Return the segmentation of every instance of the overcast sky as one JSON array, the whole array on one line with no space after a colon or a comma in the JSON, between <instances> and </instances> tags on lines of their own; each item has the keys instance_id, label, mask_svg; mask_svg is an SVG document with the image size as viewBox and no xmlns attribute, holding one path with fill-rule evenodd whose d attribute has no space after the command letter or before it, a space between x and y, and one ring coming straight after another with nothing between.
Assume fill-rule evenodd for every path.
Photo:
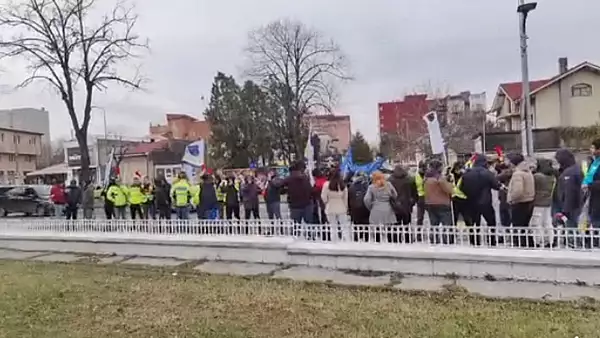
<instances>
[{"instance_id":1,"label":"overcast sky","mask_svg":"<svg viewBox=\"0 0 600 338\"><path fill-rule=\"evenodd\" d=\"M144 74L151 80L146 93L132 93L116 87L98 97L96 104L106 109L110 131L145 136L150 122L163 122L165 112L186 113L200 118L205 104L200 97L209 95L212 79L218 70L236 75L241 74L245 61L242 53L249 30L282 18L297 19L336 40L350 60L354 81L342 86L340 102L334 110L337 114L351 114L353 130L360 130L373 142L377 136L377 103L401 98L403 94L425 83L442 83L456 91L488 92L488 102L492 100L499 82L520 81L520 66L516 0L273 0L173 0L169 1L146 0L136 2L140 17L137 32L150 39L151 51L142 61ZM532 78L550 77L557 72L557 57L568 56L570 66L583 61L600 62L600 45L597 34L600 30L600 0L539 0L539 5L528 21L530 40L530 73ZM51 113L51 133L53 138L70 134L71 125L61 101L43 85L36 85L22 90L0 95L0 107L46 107ZM13 85L25 75L19 65L4 62L0 84ZM98 110L92 121L92 132L103 133L102 113Z\"/></svg>"}]
</instances>

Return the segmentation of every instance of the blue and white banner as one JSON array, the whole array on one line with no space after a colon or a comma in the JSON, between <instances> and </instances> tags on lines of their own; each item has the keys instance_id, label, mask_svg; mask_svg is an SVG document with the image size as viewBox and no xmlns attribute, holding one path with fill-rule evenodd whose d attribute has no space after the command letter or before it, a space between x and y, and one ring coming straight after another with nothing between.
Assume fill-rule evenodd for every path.
<instances>
[{"instance_id":1,"label":"blue and white banner","mask_svg":"<svg viewBox=\"0 0 600 338\"><path fill-rule=\"evenodd\" d=\"M182 159L182 162L198 168L202 167L204 165L205 151L205 144L204 140L201 140L193 142L186 147L184 155Z\"/></svg>"}]
</instances>

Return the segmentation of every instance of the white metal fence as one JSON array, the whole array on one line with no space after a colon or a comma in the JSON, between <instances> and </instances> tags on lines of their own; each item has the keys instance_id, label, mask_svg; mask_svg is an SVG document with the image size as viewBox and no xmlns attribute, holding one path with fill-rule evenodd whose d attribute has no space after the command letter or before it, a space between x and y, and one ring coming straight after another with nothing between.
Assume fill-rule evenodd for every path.
<instances>
[{"instance_id":1,"label":"white metal fence","mask_svg":"<svg viewBox=\"0 0 600 338\"><path fill-rule=\"evenodd\" d=\"M600 229L592 229L585 231L574 229L535 227L520 229L505 227L470 227L442 226L438 227L426 226L337 225L318 225L298 224L285 220L278 221L260 220L239 221L211 220L82 220L68 221L61 219L5 219L0 221L0 232L5 233L35 233L56 235L108 233L119 234L141 234L163 236L264 236L291 237L301 241L328 242L363 242L402 245L419 244L438 245L498 247L557 250L600 250Z\"/></svg>"}]
</instances>

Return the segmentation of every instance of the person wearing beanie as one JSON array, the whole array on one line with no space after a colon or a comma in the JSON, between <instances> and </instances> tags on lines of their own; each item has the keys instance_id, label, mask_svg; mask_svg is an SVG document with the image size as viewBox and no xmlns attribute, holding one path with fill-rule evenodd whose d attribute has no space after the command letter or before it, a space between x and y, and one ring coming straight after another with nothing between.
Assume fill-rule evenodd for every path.
<instances>
[{"instance_id":1,"label":"person wearing beanie","mask_svg":"<svg viewBox=\"0 0 600 338\"><path fill-rule=\"evenodd\" d=\"M535 193L535 187L534 178L530 168L530 164L527 162L522 154L514 153L507 156L514 169L507 191L507 202L510 204L512 221L513 226L519 234L518 236L513 236L513 244L517 247L531 247L536 246L528 229L533 213Z\"/></svg>"}]
</instances>

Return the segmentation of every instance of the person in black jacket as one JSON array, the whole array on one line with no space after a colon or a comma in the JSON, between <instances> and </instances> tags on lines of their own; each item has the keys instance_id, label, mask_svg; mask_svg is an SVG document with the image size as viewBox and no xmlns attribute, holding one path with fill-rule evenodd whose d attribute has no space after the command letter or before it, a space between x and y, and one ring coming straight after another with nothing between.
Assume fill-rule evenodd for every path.
<instances>
[{"instance_id":1,"label":"person in black jacket","mask_svg":"<svg viewBox=\"0 0 600 338\"><path fill-rule=\"evenodd\" d=\"M198 219L214 219L218 212L219 205L213 178L211 175L206 174L202 176L202 183L200 187L200 202L197 208Z\"/></svg>"},{"instance_id":2,"label":"person in black jacket","mask_svg":"<svg viewBox=\"0 0 600 338\"><path fill-rule=\"evenodd\" d=\"M578 227L579 216L581 212L582 203L581 192L581 188L583 180L583 174L580 167L576 163L574 155L569 149L560 149L555 153L555 158L559 164L561 169L556 188L557 192L558 206L559 214L564 215L566 219L565 226L569 231L568 236L567 245L571 247L581 245L581 242L576 244L573 238L577 231Z\"/></svg>"},{"instance_id":3,"label":"person in black jacket","mask_svg":"<svg viewBox=\"0 0 600 338\"><path fill-rule=\"evenodd\" d=\"M297 162L290 167L290 176L285 178L282 185L286 190L288 194L288 200L291 218L295 223L299 224L303 221L307 224L313 224L313 189L311 185L310 178L304 172L306 168L305 164L302 162Z\"/></svg>"},{"instance_id":4,"label":"person in black jacket","mask_svg":"<svg viewBox=\"0 0 600 338\"><path fill-rule=\"evenodd\" d=\"M484 218L491 233L495 233L496 222L495 211L493 207L491 189L499 190L500 186L494 174L488 168L487 158L481 154L476 154L473 167L465 172L462 177L462 183L459 189L466 195L468 207L471 211L471 218L476 228L474 232L478 234L482 216ZM481 245L481 236L471 234L470 241L472 245ZM490 245L496 245L497 238L494 234L490 238Z\"/></svg>"},{"instance_id":5,"label":"person in black jacket","mask_svg":"<svg viewBox=\"0 0 600 338\"><path fill-rule=\"evenodd\" d=\"M227 178L227 185L223 188L223 192L225 195L225 215L227 220L234 218L238 220L240 219L240 193L239 188L235 182L235 177L231 176Z\"/></svg>"},{"instance_id":6,"label":"person in black jacket","mask_svg":"<svg viewBox=\"0 0 600 338\"><path fill-rule=\"evenodd\" d=\"M66 220L77 220L78 209L82 199L82 193L81 189L77 184L76 180L71 180L70 185L66 189Z\"/></svg>"},{"instance_id":7,"label":"person in black jacket","mask_svg":"<svg viewBox=\"0 0 600 338\"><path fill-rule=\"evenodd\" d=\"M397 225L404 226L409 226L411 223L411 216L413 208L418 199L418 194L416 184L414 178L410 176L404 167L400 165L397 165L389 179L390 182L398 194L397 198L395 202L401 208L396 208L395 212L397 221ZM388 235L388 242L397 242L399 241L410 242L410 235L406 228L405 228L399 232L405 234L399 238L392 230Z\"/></svg>"},{"instance_id":8,"label":"person in black jacket","mask_svg":"<svg viewBox=\"0 0 600 338\"><path fill-rule=\"evenodd\" d=\"M169 184L164 177L157 177L155 180L155 188L153 191L153 201L155 205L156 210L158 211L159 219L171 219L172 210L171 203L170 192L171 188Z\"/></svg>"}]
</instances>

